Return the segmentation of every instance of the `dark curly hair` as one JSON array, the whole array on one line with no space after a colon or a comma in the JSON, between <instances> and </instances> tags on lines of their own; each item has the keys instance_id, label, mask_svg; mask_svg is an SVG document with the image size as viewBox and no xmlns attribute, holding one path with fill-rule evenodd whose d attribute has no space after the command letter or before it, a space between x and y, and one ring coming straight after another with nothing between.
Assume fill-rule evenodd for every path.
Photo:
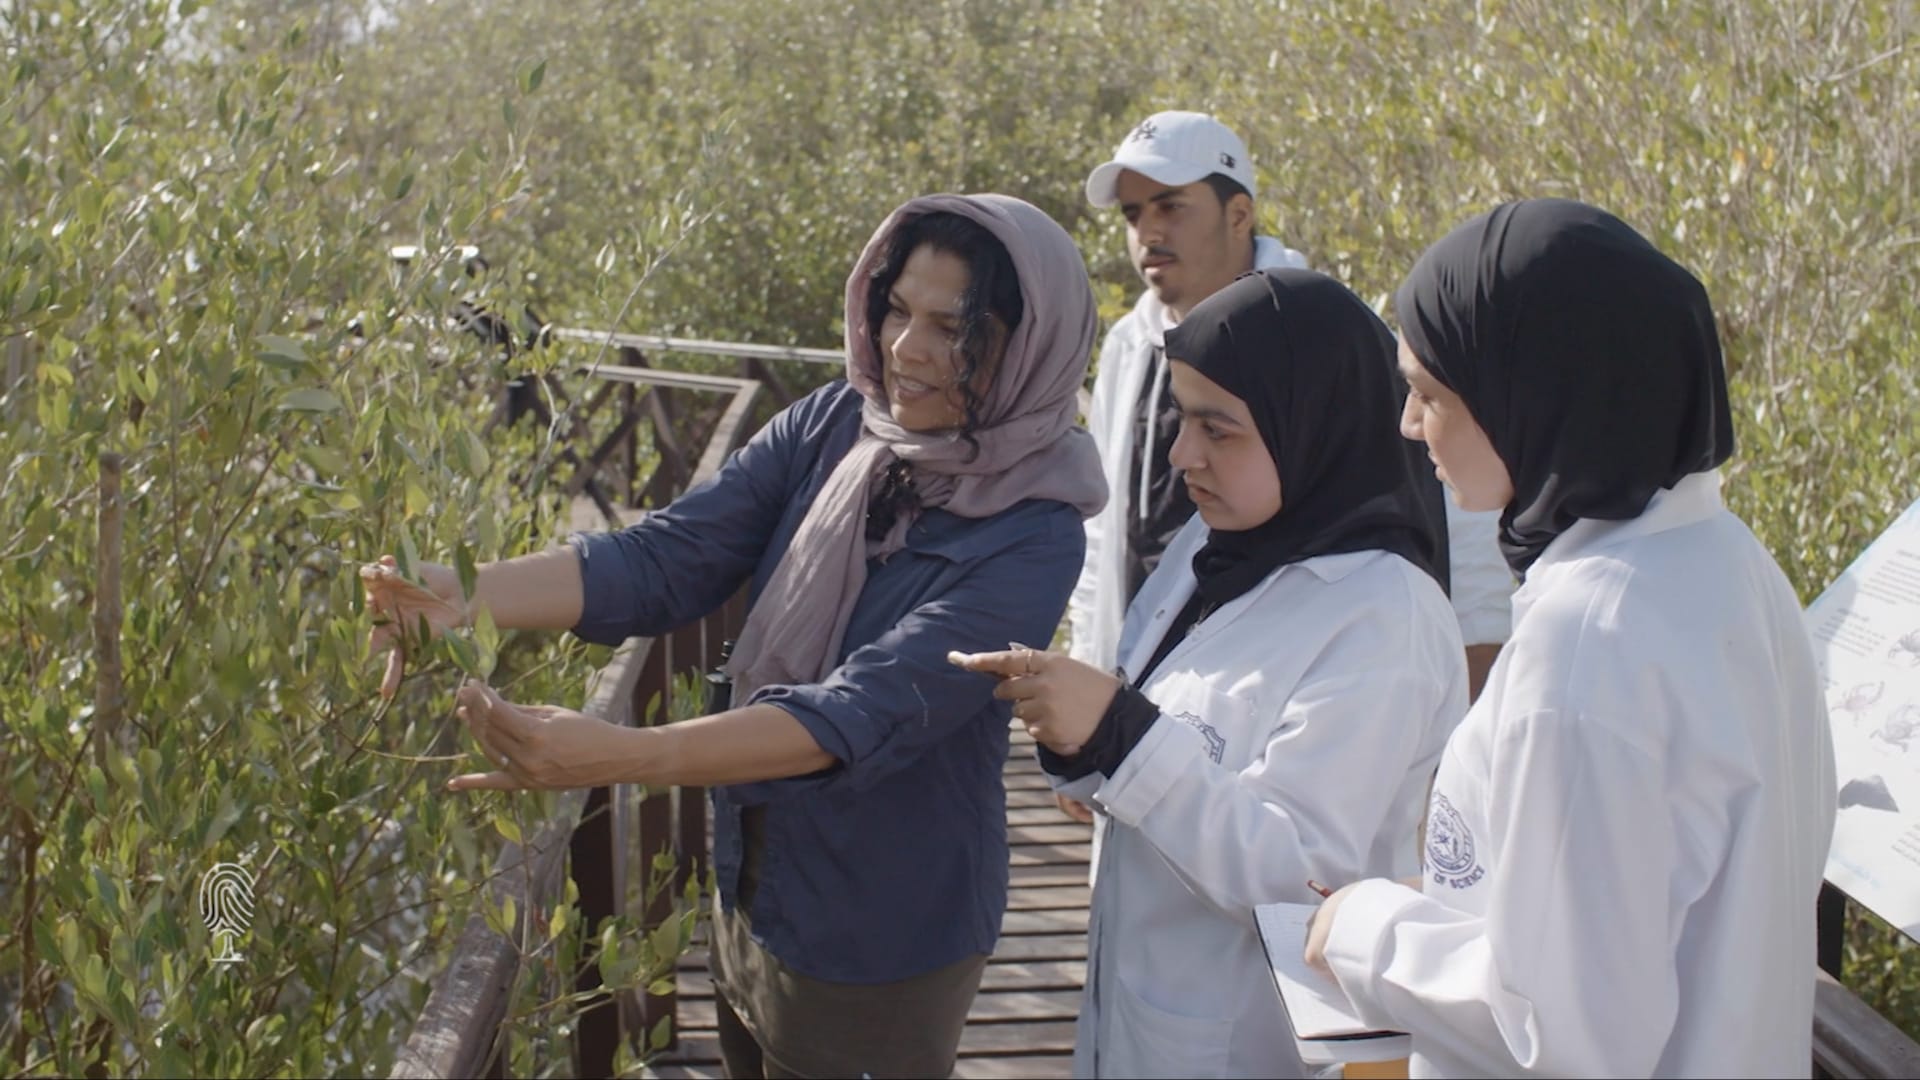
<instances>
[{"instance_id":1,"label":"dark curly hair","mask_svg":"<svg viewBox=\"0 0 1920 1080\"><path fill-rule=\"evenodd\" d=\"M868 338L876 356L883 354L878 334L890 308L890 294L911 255L923 245L961 259L968 267L968 287L962 298L957 345L959 360L957 376L965 414L960 433L977 455L979 445L972 435L980 427L982 398L972 384L976 375L995 361L993 353L999 337L991 320L996 318L1009 336L1024 316L1024 303L1010 253L984 226L953 212L934 212L910 219L892 233L883 259L871 274L866 309ZM902 514L918 508L919 498L910 463L897 460L887 471L869 504L866 525L867 536L876 542L885 536Z\"/></svg>"},{"instance_id":2,"label":"dark curly hair","mask_svg":"<svg viewBox=\"0 0 1920 1080\"><path fill-rule=\"evenodd\" d=\"M965 410L961 434L968 437L979 428L982 400L972 385L976 375L991 364L997 335L989 317L996 318L1010 335L1025 313L1016 270L1006 249L984 226L952 212L934 212L911 219L895 230L889 240L884 258L872 273L867 300L867 331L876 355L880 354L879 330L889 311L889 296L911 254L923 245L958 258L967 264L970 282L962 300L957 348L960 360L957 376Z\"/></svg>"}]
</instances>

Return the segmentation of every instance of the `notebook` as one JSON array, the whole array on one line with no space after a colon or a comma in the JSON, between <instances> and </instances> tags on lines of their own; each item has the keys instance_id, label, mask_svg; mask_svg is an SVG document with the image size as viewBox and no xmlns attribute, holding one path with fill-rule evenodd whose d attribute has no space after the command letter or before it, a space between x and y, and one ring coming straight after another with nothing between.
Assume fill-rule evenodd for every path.
<instances>
[{"instance_id":1,"label":"notebook","mask_svg":"<svg viewBox=\"0 0 1920 1080\"><path fill-rule=\"evenodd\" d=\"M1299 1053L1303 1061L1310 1064L1379 1061L1408 1057L1412 1043L1406 1032L1374 1030L1358 1018L1349 999L1331 974L1307 966L1303 956L1307 932L1318 905L1274 903L1254 907L1255 923Z\"/></svg>"}]
</instances>

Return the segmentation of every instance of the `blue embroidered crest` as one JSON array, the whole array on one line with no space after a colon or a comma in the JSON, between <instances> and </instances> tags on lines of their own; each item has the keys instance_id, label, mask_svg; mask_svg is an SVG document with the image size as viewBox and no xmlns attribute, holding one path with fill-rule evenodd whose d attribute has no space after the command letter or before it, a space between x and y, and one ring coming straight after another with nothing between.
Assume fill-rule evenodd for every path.
<instances>
[{"instance_id":1,"label":"blue embroidered crest","mask_svg":"<svg viewBox=\"0 0 1920 1080\"><path fill-rule=\"evenodd\" d=\"M1127 141L1142 141L1154 139L1157 134L1157 127L1149 120L1144 120L1137 125L1130 134Z\"/></svg>"},{"instance_id":2,"label":"blue embroidered crest","mask_svg":"<svg viewBox=\"0 0 1920 1080\"><path fill-rule=\"evenodd\" d=\"M1470 830L1445 795L1436 790L1432 795L1426 828L1426 861L1436 883L1447 884L1456 889L1466 888L1484 878L1484 868L1477 865L1474 839Z\"/></svg>"},{"instance_id":3,"label":"blue embroidered crest","mask_svg":"<svg viewBox=\"0 0 1920 1080\"><path fill-rule=\"evenodd\" d=\"M1209 756L1214 763L1218 764L1222 762L1226 744L1226 740L1215 728L1192 713L1181 712L1174 714L1175 718L1195 729L1200 733L1207 743Z\"/></svg>"}]
</instances>

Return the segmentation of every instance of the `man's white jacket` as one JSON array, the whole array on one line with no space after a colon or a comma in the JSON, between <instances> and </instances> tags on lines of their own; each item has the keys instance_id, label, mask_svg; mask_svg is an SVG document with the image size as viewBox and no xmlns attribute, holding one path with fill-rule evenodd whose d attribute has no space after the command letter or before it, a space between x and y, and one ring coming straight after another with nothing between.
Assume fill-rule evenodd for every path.
<instances>
[{"instance_id":1,"label":"man's white jacket","mask_svg":"<svg viewBox=\"0 0 1920 1080\"><path fill-rule=\"evenodd\" d=\"M1127 608L1128 516L1146 503L1137 489L1141 479L1131 476L1138 398L1157 355L1163 364L1164 333L1175 321L1154 292L1148 288L1132 310L1111 327L1101 347L1087 423L1098 448L1110 496L1103 510L1085 523L1086 547L1083 568L1069 603L1070 656L1106 671L1116 664L1122 622ZM1459 510L1447 499L1451 555L1451 592L1463 639L1468 644L1500 643L1507 640L1513 580L1497 547L1497 513L1477 514ZM1255 237L1254 268L1308 268L1305 256L1269 237Z\"/></svg>"},{"instance_id":2,"label":"man's white jacket","mask_svg":"<svg viewBox=\"0 0 1920 1080\"><path fill-rule=\"evenodd\" d=\"M1106 506L1087 520L1087 557L1068 605L1068 625L1073 631L1070 655L1103 671L1113 671L1119 644L1119 624L1127 613L1127 516L1144 503L1137 490L1128 490L1133 480L1133 422L1148 369L1164 346L1167 329L1176 321L1150 287L1106 335L1100 347L1100 363L1092 378L1092 404L1087 413L1087 427L1100 451L1100 467L1106 471ZM1293 267L1305 270L1309 259L1270 236L1254 236L1254 269Z\"/></svg>"}]
</instances>

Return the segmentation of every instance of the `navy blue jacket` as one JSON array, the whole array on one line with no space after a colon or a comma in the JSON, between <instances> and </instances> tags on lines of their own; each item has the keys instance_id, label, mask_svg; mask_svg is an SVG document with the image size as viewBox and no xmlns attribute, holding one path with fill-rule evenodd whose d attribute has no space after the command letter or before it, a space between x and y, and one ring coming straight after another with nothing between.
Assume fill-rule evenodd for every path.
<instances>
[{"instance_id":1,"label":"navy blue jacket","mask_svg":"<svg viewBox=\"0 0 1920 1080\"><path fill-rule=\"evenodd\" d=\"M993 949L1006 903L1008 866L1002 771L1008 751L1009 708L991 698L993 680L949 665L947 652L1001 650L1014 641L1041 647L1050 642L1082 564L1085 537L1079 513L1063 503L1033 499L981 520L928 510L910 530L904 551L871 563L832 673L818 684L766 687L754 699L789 711L839 763L821 774L714 789L714 857L723 905L734 911L742 853L740 808L765 806L766 849L750 912L754 934L775 956L800 974L838 983L880 983L904 979ZM714 611L746 581L757 599L826 478L860 435L860 395L837 380L785 409L728 460L717 477L623 531L573 537L584 570L585 608L575 635L609 645L630 636L663 634Z\"/></svg>"}]
</instances>

